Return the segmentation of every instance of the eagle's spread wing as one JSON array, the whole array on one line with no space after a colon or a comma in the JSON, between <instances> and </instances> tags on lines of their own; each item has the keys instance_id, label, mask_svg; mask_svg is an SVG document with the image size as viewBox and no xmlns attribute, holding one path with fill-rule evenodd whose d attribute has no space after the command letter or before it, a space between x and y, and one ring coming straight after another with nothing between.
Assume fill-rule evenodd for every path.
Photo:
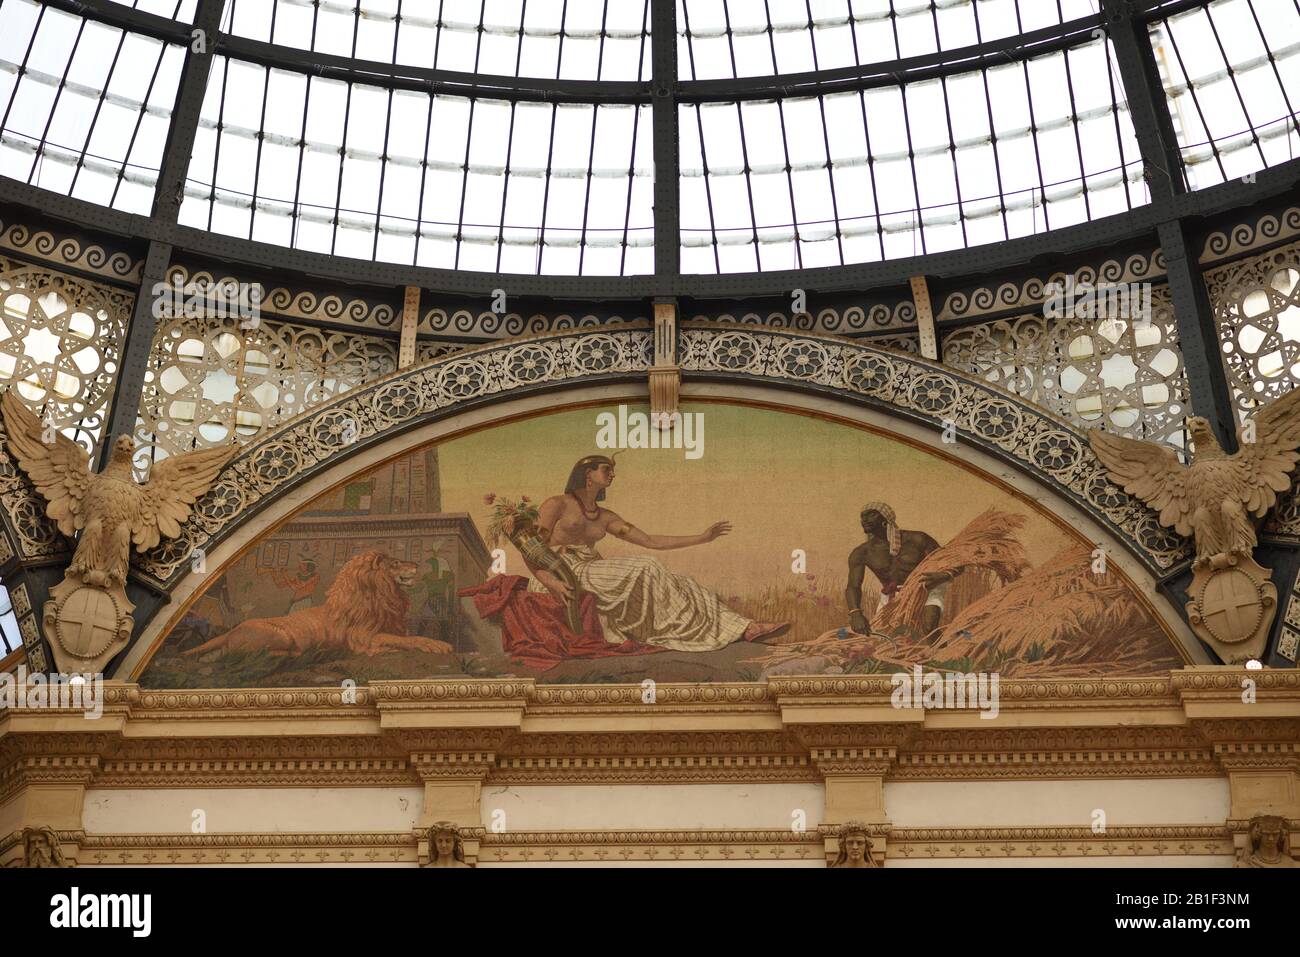
<instances>
[{"instance_id":1,"label":"eagle's spread wing","mask_svg":"<svg viewBox=\"0 0 1300 957\"><path fill-rule=\"evenodd\" d=\"M1173 528L1182 536L1193 532L1191 521L1194 510L1189 470L1179 462L1173 450L1169 447L1113 435L1094 428L1087 432L1090 445L1111 476L1125 491L1141 500L1158 512L1160 524Z\"/></svg>"},{"instance_id":2,"label":"eagle's spread wing","mask_svg":"<svg viewBox=\"0 0 1300 957\"><path fill-rule=\"evenodd\" d=\"M1294 389L1253 414L1254 441L1248 443L1249 431L1244 427L1238 431L1239 451L1228 459L1233 463L1240 500L1249 512L1261 518L1274 504L1278 494L1290 489L1291 473L1300 457L1296 450L1300 445L1300 389Z\"/></svg>"},{"instance_id":3,"label":"eagle's spread wing","mask_svg":"<svg viewBox=\"0 0 1300 957\"><path fill-rule=\"evenodd\" d=\"M47 515L56 522L61 533L70 538L86 524L83 506L93 475L89 469L89 455L83 448L55 429L50 444L42 440L47 429L40 419L21 402L10 387L0 400L9 445L15 454L19 465L47 501Z\"/></svg>"},{"instance_id":4,"label":"eagle's spread wing","mask_svg":"<svg viewBox=\"0 0 1300 957\"><path fill-rule=\"evenodd\" d=\"M141 512L133 533L133 541L140 553L153 548L165 537L170 538L180 534L182 524L191 514L193 504L209 489L220 471L238 449L232 446L196 451L165 459L152 466L149 481L141 487Z\"/></svg>"}]
</instances>

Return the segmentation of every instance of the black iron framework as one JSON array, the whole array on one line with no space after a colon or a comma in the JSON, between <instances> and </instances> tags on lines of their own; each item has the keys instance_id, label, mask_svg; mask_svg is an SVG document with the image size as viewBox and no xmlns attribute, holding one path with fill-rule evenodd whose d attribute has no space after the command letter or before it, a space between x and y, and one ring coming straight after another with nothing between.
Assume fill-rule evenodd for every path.
<instances>
[{"instance_id":1,"label":"black iron framework","mask_svg":"<svg viewBox=\"0 0 1300 957\"><path fill-rule=\"evenodd\" d=\"M0 184L0 200L39 207L56 216L90 227L164 243L193 254L376 286L417 285L433 291L490 297L494 289L504 288L512 295L613 300L687 295L702 300L747 295L787 295L793 287L810 291L844 291L903 284L909 276L923 273L937 278L975 275L1017 265L1048 254L1067 255L1144 236L1154 239L1160 223L1214 214L1288 189L1300 178L1299 163L1286 161L1260 171L1251 184L1233 180L1196 192L1178 191L1171 206L1157 181L1168 174L1182 180L1182 155L1159 76L1134 86L1133 54L1149 62L1148 30L1168 24L1172 16L1199 8L1201 0L1164 2L1120 0L1103 4L1103 13L1061 22L1059 13L1047 18L1049 24L1022 32L1003 32L970 8L976 45L952 47L936 6L923 15L891 14L878 22L847 3L847 24L815 23L809 6L806 24L775 24L771 14L746 26L727 22L721 30L691 23L691 3L678 4L675 0L648 0L637 7L644 15L638 31L622 34L607 26L609 3L597 34L582 37L596 50L594 81L561 76L566 35L562 26L556 40L554 76L528 75L520 66L530 33L525 2L520 23L513 27L514 58L484 59L482 37L490 33L482 23L453 25L460 31L478 33L473 73L441 68L436 48L422 66L403 39L404 22L401 4L390 30L391 42L384 59L360 59L347 53L374 52L384 46L373 41L358 47L364 24L354 10L351 51L327 52L312 48L319 8L292 6L311 13L311 31L305 39L276 26L277 4L250 7L247 0L227 0L216 7L223 30L204 31L204 43L195 43L195 31L203 29L213 4L200 3L194 24L146 14L109 0L43 0L42 6L69 12L92 22L152 38L186 51L186 75L197 62L204 65L201 91L211 97L213 86L223 84L231 63L261 69L263 98L272 66L278 75L299 76L304 84L321 77L340 81L347 89L342 108L361 111L360 88L387 98L389 115L382 140L385 158L396 132L390 106L396 93L407 92L428 98L433 94L450 94L469 103L469 126L475 124L474 104L491 101L508 109L508 143L515 139L517 116L525 104L551 112L542 220L525 229L508 225L511 197L511 155L496 160L506 169L498 208L487 221L477 222L467 213L463 185L459 202L443 225L456 252L444 266L419 265L423 210L416 212L411 265L369 258L376 254L384 228L412 229L410 216L397 215L379 200L375 209L357 217L372 221L360 252L338 249L338 219L350 215L342 196L342 176L328 204L319 206L319 216L333 227L329 239L314 250L251 240L257 204L269 202L255 183L248 197L236 189L198 182L188 162L196 140L198 118L181 114L185 90L178 89L171 125L189 129L171 129L159 173L159 192L171 193L172 183L162 179L162 171L184 170L192 193L206 189L252 207L242 237L210 231L211 209L197 224L182 217L180 226L166 207L147 217L127 215L108 206L61 197L8 180ZM1122 180L1122 212L1111 216L1090 208L1088 180L1100 174L1086 168L1078 115L1060 118L1072 164L1086 218L1075 225L1056 228L1052 218L1054 171L1044 169L1036 144L1045 118L1034 114L1035 100L1027 91L1042 78L1031 74L1032 65L1058 54L1051 67L1066 89L1075 115L1082 111L1077 100L1085 80L1071 69L1071 57L1103 36L1108 90L1100 101L1111 105L1106 123L1115 141L1117 166L1108 173ZM871 137L880 131L865 122L868 95L916 90L927 84L939 92L936 102L948 117L945 141L927 145L914 142L907 117L916 104L910 92L897 97L905 140L898 168L906 170L907 196L896 213L884 212L881 202L865 212L852 209L857 191L888 196L891 188L880 180L882 166L872 154ZM1004 182L1005 171L998 157L999 134L992 133L995 91L990 88L989 71L996 65L1013 66L1028 109L1028 131L1039 168L1033 186L1017 191ZM590 222L593 199L591 179L602 108L634 106L633 130L624 159L628 182L618 227L599 227ZM551 159L558 141L553 111L564 105L585 109L586 147L577 168L588 173L586 191L576 198L585 207L571 225L551 227L545 209L565 202L554 195ZM755 209L756 165L743 136L747 112L760 106L776 112L777 163L786 170L767 177L771 184L783 179L788 219L766 217ZM979 114L992 139L992 196L970 185L956 158L964 147L954 123L956 96L949 86L963 79L976 83L963 89L978 94L961 109ZM699 112L706 107L731 114L740 131L741 166L727 170L736 195L748 198L730 212L741 220L724 224L715 210L713 192L719 174L707 126ZM651 156L637 156L637 126L652 126L654 177L651 226L641 226L641 237L653 229L653 256L644 275L628 264L628 237L638 233L633 207L632 168L648 166ZM858 101L868 157L864 171L840 170L831 160L835 121L827 118L828 98L843 93ZM501 257L514 232L536 232L538 259L548 255L547 234L571 239L577 251L563 261L578 275L544 275L540 262L532 271L513 269ZM920 217L928 204L918 185L946 165L949 184L943 209L956 218L949 231L958 238L957 248L929 247ZM885 256L886 234L910 217L917 219L913 227L915 254L864 262L844 250L852 229L863 229L858 243L878 247L876 255ZM633 80L604 80L607 39L616 36L638 54ZM600 235L620 245L614 260L619 275L581 275L594 237ZM682 269L682 212L689 211L698 224L685 230L708 247L702 260L715 274ZM1029 201L1047 231L1015 238L1007 226L1009 201ZM743 71L735 68L737 45L743 41L764 43L770 63L761 75L725 76ZM856 39L867 20L893 38L888 51L899 58L876 63ZM827 199L824 219L796 215L795 181L801 176ZM988 208L982 214L997 235L983 245L969 245L966 211L983 202ZM782 262L769 261L757 252L767 235L779 229L792 233L791 254ZM683 199L681 151L684 143L692 143L703 169L691 174L691 185L704 187ZM718 240L725 235L754 268L723 272ZM932 33L929 52L906 55L917 47L915 39L900 38L899 17ZM1050 4L1021 4L1014 4L1016 26L1040 24ZM818 34L843 28L853 45L849 60L824 43L819 47ZM461 253L468 242L494 247L478 272L467 270ZM415 9L408 2L405 20L415 24L417 12L430 18L430 36L441 37L445 25L427 4ZM809 232L822 231L824 249L833 251L816 265L803 254ZM1124 147L1117 104L1125 104L1140 155ZM256 29L235 27L250 9L271 9L269 25ZM252 130L254 168L275 137L266 131ZM788 115L798 107L814 125L799 135L787 128ZM798 37L808 51L792 58L777 37ZM456 158L462 185L473 163L466 134L466 155ZM715 76L705 71L704 57L725 50L727 63L707 65ZM802 150L812 158L803 170L791 153ZM286 202L290 212L308 206L296 195ZM814 69L788 73L810 59ZM310 92L304 98L303 111L310 109ZM419 206L427 199L422 180ZM431 125L425 127L425 141L434 134ZM1141 189L1140 171L1148 181ZM379 172L381 194L385 173ZM693 79L703 72L711 78Z\"/></svg>"},{"instance_id":2,"label":"black iron framework","mask_svg":"<svg viewBox=\"0 0 1300 957\"><path fill-rule=\"evenodd\" d=\"M1040 27L1043 4L1014 3L1016 31L998 30L971 7L977 44L954 47L945 40L937 7L911 18L933 36L927 53L901 37L895 13L875 25L892 37L893 61L879 62L856 44L849 59L820 45L810 6L805 24L725 23L721 30L690 20L692 5L671 0L645 0L640 27L620 36L640 61L629 80L603 79L608 12L589 41L597 53L592 81L562 77L564 30L558 34L554 76L521 67L528 34L527 7L513 36L515 58L484 60L476 46L475 73L445 69L436 49L423 61L403 46L401 4L383 60L355 56L384 45L359 46L363 18L353 16L351 49L342 53L313 49L318 8L310 5L312 33L301 40L276 27L275 3L266 30L240 27L250 7L247 0L200 0L193 24L148 14L109 0L44 0L41 5L181 48L186 51L151 215L138 215L0 178L0 202L30 207L93 231L112 233L149 246L154 270L146 270L143 301L160 265L188 256L375 288L411 286L486 305L498 288L524 300L601 301L616 311L659 297L689 298L697 309L737 312L753 297L788 297L794 288L805 290L812 304L854 291L904 288L910 275L928 275L935 295L966 280L1105 248L1144 242L1165 247L1195 405L1227 435L1231 418L1199 274L1184 250L1202 220L1291 191L1300 180L1300 159L1194 192L1186 188L1182 152L1148 35L1150 30L1202 5L1202 0L1104 0L1101 13L1062 22L1059 12ZM459 239L466 229L463 192L455 228L458 253L448 269L338 256L333 238L320 252L252 240L178 221L205 98L234 61L301 77L338 79L350 93L358 84L381 91L455 95L473 103L490 100L507 104L512 138L518 110L528 103L553 112L566 103L590 107L585 172L592 172L598 110L606 106L633 105L653 144L653 271L645 275L543 275L510 271L501 260L510 187L507 181L490 238L497 241L494 272L461 269ZM1102 102L1126 105L1139 155L1127 154L1117 133L1122 168L1141 168L1149 201L1124 179L1125 211L1028 236L940 251L926 250L922 231L916 256L810 268L802 258L797 220L792 268L701 274L681 270L682 138L707 146L708 133L698 111L706 104L731 110L743 130L747 105L768 102L778 111L787 182L794 176L787 133L784 108L799 98L821 116L811 148L823 158L819 176L830 181L830 219L842 263L846 212L835 188L825 104L833 93L856 97L930 82L946 94L960 76L982 76L971 108L993 120L988 68L1007 63L1028 78L1031 60L1059 53L1071 101L1079 80L1070 73L1070 54L1104 34L1109 88ZM122 400L135 390L133 370L150 347L151 316L137 315L128 343ZM769 61L761 75L737 75L736 50L741 42L765 44ZM948 132L935 157L949 157L957 208L969 203L955 159L958 143L947 104ZM751 156L738 174L750 196L747 237L757 249L762 227L753 206ZM713 221L708 150L701 149L706 216ZM775 37L784 33L806 43L807 53L790 58ZM847 31L855 45L863 18L849 1ZM916 143L906 145L913 189L918 178ZM1071 135L1082 174L1083 155L1076 116ZM701 80L702 59L726 50L725 63L711 63ZM883 245L883 225L877 209L871 241ZM626 238L631 217L631 188L621 217ZM373 249L387 210L375 211ZM481 22L455 27L481 36L486 32ZM341 180L328 215L340 214ZM255 130L257 157L270 138ZM633 132L627 172L638 163ZM121 417L133 414L130 401L118 401ZM1040 174L1037 190L1046 209L1048 197ZM866 164L874 193L877 163ZM1000 211L1001 235L1008 236L1005 207ZM431 8L407 9L410 22ZM432 28L437 37L445 25L438 13ZM466 179L471 161L467 152L459 178ZM589 231L585 209L578 231ZM556 147L553 121L548 156Z\"/></svg>"}]
</instances>

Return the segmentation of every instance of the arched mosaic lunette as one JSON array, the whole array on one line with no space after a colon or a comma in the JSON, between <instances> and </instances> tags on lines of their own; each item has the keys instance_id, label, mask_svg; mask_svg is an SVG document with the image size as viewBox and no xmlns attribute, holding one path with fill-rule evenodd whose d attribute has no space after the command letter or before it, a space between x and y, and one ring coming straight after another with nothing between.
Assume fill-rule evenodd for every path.
<instances>
[{"instance_id":1,"label":"arched mosaic lunette","mask_svg":"<svg viewBox=\"0 0 1300 957\"><path fill-rule=\"evenodd\" d=\"M1191 558L1189 544L1158 525L1155 514L1110 482L1081 434L1068 424L1006 392L926 360L852 340L783 330L754 330L730 324L689 324L682 330L683 369L686 377L730 377L831 393L942 428L950 419L961 437L1019 467L1083 507L1127 543L1149 571L1161 576ZM543 335L460 351L396 373L298 417L244 449L224 470L179 535L143 556L138 567L170 591L187 570L195 549L209 550L270 501L363 448L431 420L451 416L478 405L549 388L642 378L653 362L650 330L625 327Z\"/></svg>"}]
</instances>

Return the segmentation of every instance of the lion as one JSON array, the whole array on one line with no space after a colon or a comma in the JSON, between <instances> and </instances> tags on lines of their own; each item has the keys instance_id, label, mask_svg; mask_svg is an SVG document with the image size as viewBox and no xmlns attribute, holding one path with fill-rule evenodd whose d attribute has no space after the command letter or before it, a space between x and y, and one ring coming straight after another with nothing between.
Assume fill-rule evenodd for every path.
<instances>
[{"instance_id":1,"label":"lion","mask_svg":"<svg viewBox=\"0 0 1300 957\"><path fill-rule=\"evenodd\" d=\"M216 652L265 650L274 655L298 654L313 646L345 647L354 654L374 655L385 651L408 650L449 654L453 649L446 641L405 634L410 601L404 591L415 583L419 566L372 549L355 556L342 568L327 591L324 605L273 618L250 619L237 625L229 631L184 652L185 656Z\"/></svg>"}]
</instances>

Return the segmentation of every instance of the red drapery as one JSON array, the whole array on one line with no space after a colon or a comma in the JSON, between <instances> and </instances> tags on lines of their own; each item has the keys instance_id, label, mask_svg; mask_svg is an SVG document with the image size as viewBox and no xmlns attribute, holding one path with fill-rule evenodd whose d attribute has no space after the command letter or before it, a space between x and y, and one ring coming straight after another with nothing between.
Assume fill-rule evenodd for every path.
<instances>
[{"instance_id":1,"label":"red drapery","mask_svg":"<svg viewBox=\"0 0 1300 957\"><path fill-rule=\"evenodd\" d=\"M606 642L597 616L594 597L588 593L580 595L579 603L582 632L576 635L568 628L564 605L549 593L527 591L528 578L511 575L496 575L482 584L459 590L459 596L472 598L479 615L486 620L493 620L500 626L504 652L532 669L546 670L569 658L591 658L660 652L665 649L629 640L619 645Z\"/></svg>"}]
</instances>

